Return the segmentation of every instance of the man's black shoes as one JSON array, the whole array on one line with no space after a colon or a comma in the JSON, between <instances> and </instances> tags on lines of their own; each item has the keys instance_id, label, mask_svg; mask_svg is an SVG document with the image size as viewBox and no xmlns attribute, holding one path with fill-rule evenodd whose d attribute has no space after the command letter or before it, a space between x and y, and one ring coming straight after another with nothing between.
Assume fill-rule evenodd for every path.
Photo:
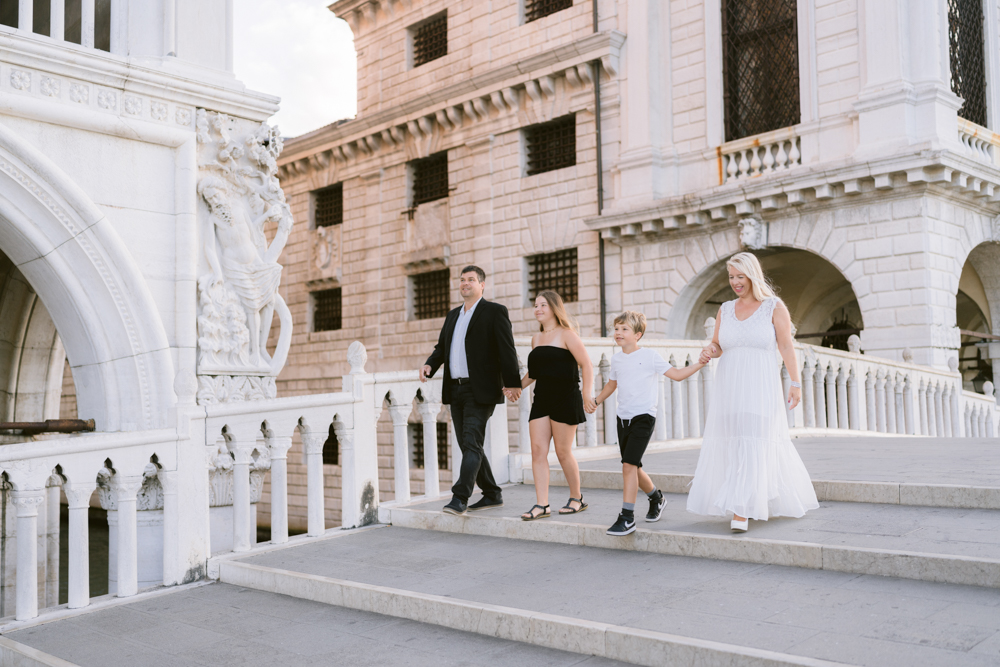
<instances>
[{"instance_id":1,"label":"man's black shoes","mask_svg":"<svg viewBox=\"0 0 1000 667\"><path fill-rule=\"evenodd\" d=\"M453 498L443 509L444 512L456 515L461 515L465 514L468 508L467 503L457 498Z\"/></svg>"},{"instance_id":2,"label":"man's black shoes","mask_svg":"<svg viewBox=\"0 0 1000 667\"><path fill-rule=\"evenodd\" d=\"M645 518L645 522L654 522L658 521L667 502L663 495L662 491L657 490L653 496L649 498L650 503L648 512Z\"/></svg>"},{"instance_id":3,"label":"man's black shoes","mask_svg":"<svg viewBox=\"0 0 1000 667\"><path fill-rule=\"evenodd\" d=\"M622 512L613 526L607 530L606 534L613 536L622 536L627 535L635 531L636 527L634 519L634 515Z\"/></svg>"},{"instance_id":4,"label":"man's black shoes","mask_svg":"<svg viewBox=\"0 0 1000 667\"><path fill-rule=\"evenodd\" d=\"M468 507L468 511L477 511L503 507L503 503L502 499L491 499L485 496L482 499Z\"/></svg>"}]
</instances>

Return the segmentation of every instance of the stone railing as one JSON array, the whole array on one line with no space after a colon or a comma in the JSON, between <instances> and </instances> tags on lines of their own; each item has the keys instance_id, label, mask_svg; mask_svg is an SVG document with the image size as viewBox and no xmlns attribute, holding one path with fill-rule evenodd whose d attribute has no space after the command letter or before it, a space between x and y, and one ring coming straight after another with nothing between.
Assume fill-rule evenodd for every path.
<instances>
[{"instance_id":1,"label":"stone railing","mask_svg":"<svg viewBox=\"0 0 1000 667\"><path fill-rule=\"evenodd\" d=\"M722 164L722 172L723 182L728 183L782 171L802 164L801 141L794 128L784 128L778 130L726 143L719 148Z\"/></svg>"},{"instance_id":2,"label":"stone railing","mask_svg":"<svg viewBox=\"0 0 1000 667\"><path fill-rule=\"evenodd\" d=\"M21 34L39 35L44 29L51 40L58 42L65 42L66 17L65 12L66 4L65 0L49 0L50 7L47 25L41 24L33 12L38 0L17 0L8 4L17 4L17 29ZM127 0L109 0L110 11L105 20L109 20L111 25L102 27L108 29L110 34L110 53L126 56L126 43L125 34L127 18ZM95 48L95 36L98 27L95 23L95 0L81 0L80 5L81 11L80 38L79 44L86 48Z\"/></svg>"},{"instance_id":3,"label":"stone railing","mask_svg":"<svg viewBox=\"0 0 1000 667\"><path fill-rule=\"evenodd\" d=\"M981 162L1000 167L1000 137L988 129L962 118L958 118L958 138L968 156Z\"/></svg>"}]
</instances>

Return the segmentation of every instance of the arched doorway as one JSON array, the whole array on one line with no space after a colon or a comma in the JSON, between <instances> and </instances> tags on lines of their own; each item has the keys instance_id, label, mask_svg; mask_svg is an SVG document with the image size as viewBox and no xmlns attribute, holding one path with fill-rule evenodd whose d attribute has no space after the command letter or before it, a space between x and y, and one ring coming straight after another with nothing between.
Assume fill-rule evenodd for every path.
<instances>
[{"instance_id":1,"label":"arched doorway","mask_svg":"<svg viewBox=\"0 0 1000 667\"><path fill-rule=\"evenodd\" d=\"M70 178L37 149L0 124L0 250L39 299L58 333L74 372L80 418L94 418L100 431L139 430L166 426L175 400L173 389L174 374L170 345L158 310L147 285L134 260L104 214Z\"/></svg>"},{"instance_id":2,"label":"arched doorway","mask_svg":"<svg viewBox=\"0 0 1000 667\"><path fill-rule=\"evenodd\" d=\"M959 353L959 369L962 374L964 388L982 393L983 384L987 381L993 382L1000 359L1000 339L996 339L1000 322L1000 251L1000 243L983 243L972 250L963 267L956 296L956 324L961 333L961 345Z\"/></svg>"},{"instance_id":3,"label":"arched doorway","mask_svg":"<svg viewBox=\"0 0 1000 667\"><path fill-rule=\"evenodd\" d=\"M864 328L862 313L851 284L835 266L820 256L805 250L776 247L754 252L791 313L798 340L803 342L846 350L848 337ZM715 317L721 304L735 298L729 286L725 260L721 260L701 273L684 288L669 316L671 337L697 339L705 338L704 324L707 318Z\"/></svg>"}]
</instances>

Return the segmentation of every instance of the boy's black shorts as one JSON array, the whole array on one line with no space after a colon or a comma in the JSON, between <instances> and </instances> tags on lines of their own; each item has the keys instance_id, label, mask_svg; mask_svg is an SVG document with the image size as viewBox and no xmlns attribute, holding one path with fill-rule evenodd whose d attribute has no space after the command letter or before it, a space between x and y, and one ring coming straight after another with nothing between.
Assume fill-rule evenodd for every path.
<instances>
[{"instance_id":1,"label":"boy's black shorts","mask_svg":"<svg viewBox=\"0 0 1000 667\"><path fill-rule=\"evenodd\" d=\"M640 414L629 420L617 419L617 430L620 449L623 462L642 468L641 460L644 453L652 436L655 424L655 418L648 414Z\"/></svg>"}]
</instances>

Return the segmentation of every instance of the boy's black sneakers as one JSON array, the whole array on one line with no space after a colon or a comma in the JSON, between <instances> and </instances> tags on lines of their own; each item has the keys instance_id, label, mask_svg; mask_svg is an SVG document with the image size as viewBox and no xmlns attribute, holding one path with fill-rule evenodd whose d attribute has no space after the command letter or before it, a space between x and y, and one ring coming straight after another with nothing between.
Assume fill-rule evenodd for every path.
<instances>
[{"instance_id":1,"label":"boy's black sneakers","mask_svg":"<svg viewBox=\"0 0 1000 667\"><path fill-rule=\"evenodd\" d=\"M607 530L606 534L613 536L622 536L627 535L635 531L636 527L633 514L631 513L627 514L623 511L619 516L617 520L613 526Z\"/></svg>"},{"instance_id":2,"label":"boy's black sneakers","mask_svg":"<svg viewBox=\"0 0 1000 667\"><path fill-rule=\"evenodd\" d=\"M662 491L658 489L654 495L649 498L650 504L649 509L645 518L645 522L654 522L658 521L667 502L663 495Z\"/></svg>"}]
</instances>

